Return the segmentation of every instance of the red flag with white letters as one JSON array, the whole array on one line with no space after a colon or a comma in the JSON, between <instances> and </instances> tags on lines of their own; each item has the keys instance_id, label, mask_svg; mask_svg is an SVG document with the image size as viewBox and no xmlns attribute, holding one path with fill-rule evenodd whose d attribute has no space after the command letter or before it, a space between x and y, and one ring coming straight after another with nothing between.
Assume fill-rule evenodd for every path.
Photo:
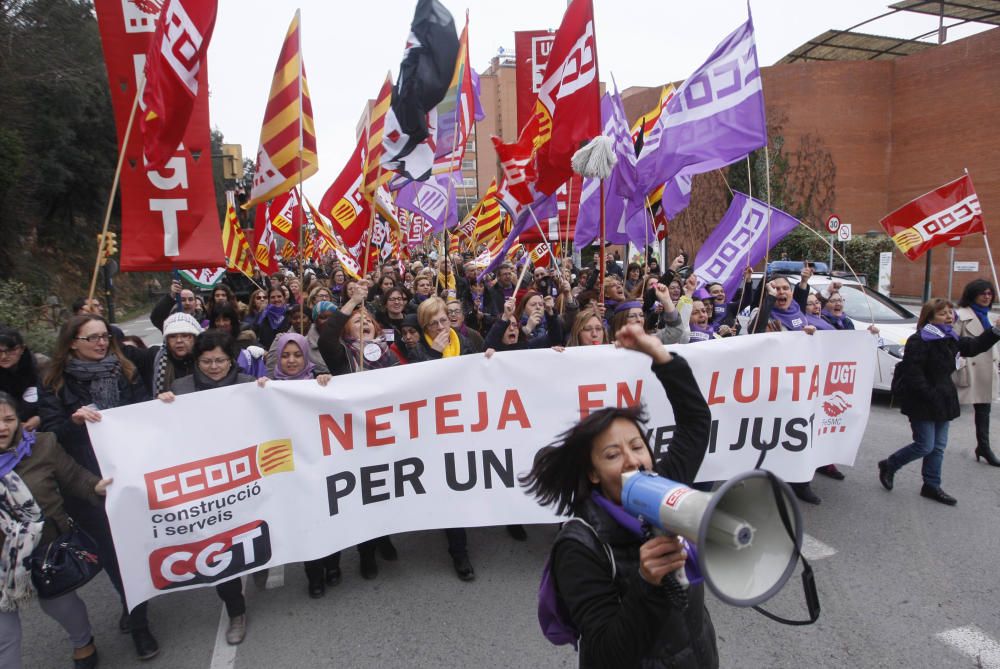
<instances>
[{"instance_id":1,"label":"red flag with white letters","mask_svg":"<svg viewBox=\"0 0 1000 669\"><path fill-rule=\"evenodd\" d=\"M928 250L942 243L946 243L966 235L984 232L981 204L968 174L909 202L879 221L901 252L911 260L916 260Z\"/></svg>"},{"instance_id":2,"label":"red flag with white letters","mask_svg":"<svg viewBox=\"0 0 1000 669\"><path fill-rule=\"evenodd\" d=\"M183 139L199 90L199 75L214 28L217 11L217 0L166 0L156 23L156 30L149 44L144 70L145 78L139 122L142 136L147 170L160 170L172 156Z\"/></svg>"}]
</instances>

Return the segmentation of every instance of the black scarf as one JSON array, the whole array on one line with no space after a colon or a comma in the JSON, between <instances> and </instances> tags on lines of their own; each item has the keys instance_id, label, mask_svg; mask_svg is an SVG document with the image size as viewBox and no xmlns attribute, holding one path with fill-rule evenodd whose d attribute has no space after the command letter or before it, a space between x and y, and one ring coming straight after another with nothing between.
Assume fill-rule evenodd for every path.
<instances>
[{"instance_id":1,"label":"black scarf","mask_svg":"<svg viewBox=\"0 0 1000 669\"><path fill-rule=\"evenodd\" d=\"M115 355L109 353L105 358L99 361L88 361L77 358L70 358L65 369L65 373L79 382L87 386L92 402L101 410L118 407L120 391L118 383L121 375L121 363Z\"/></svg>"},{"instance_id":2,"label":"black scarf","mask_svg":"<svg viewBox=\"0 0 1000 669\"><path fill-rule=\"evenodd\" d=\"M239 371L237 364L231 364L229 372L222 379L215 381L203 374L200 369L196 367L193 372L195 389L198 391L217 388L230 386L236 384Z\"/></svg>"}]
</instances>

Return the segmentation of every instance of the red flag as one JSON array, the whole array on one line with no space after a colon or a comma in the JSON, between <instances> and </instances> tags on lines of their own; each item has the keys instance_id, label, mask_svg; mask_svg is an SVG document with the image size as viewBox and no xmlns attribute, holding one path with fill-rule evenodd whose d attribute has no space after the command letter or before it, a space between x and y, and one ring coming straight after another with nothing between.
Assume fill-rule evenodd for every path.
<instances>
[{"instance_id":1,"label":"red flag","mask_svg":"<svg viewBox=\"0 0 1000 669\"><path fill-rule=\"evenodd\" d=\"M521 131L517 141L510 144L504 144L500 138L495 136L491 138L497 153L498 160L505 177L503 185L503 190L515 198L517 202L523 205L532 203L535 199L531 189L531 183L536 180L536 175L532 161L535 141L539 132L539 118L537 114L532 116Z\"/></svg>"},{"instance_id":2,"label":"red flag","mask_svg":"<svg viewBox=\"0 0 1000 669\"><path fill-rule=\"evenodd\" d=\"M275 273L278 269L276 254L276 243L269 219L268 207L264 202L256 206L254 226L254 239L253 246L255 259L261 272L269 276Z\"/></svg>"},{"instance_id":3,"label":"red flag","mask_svg":"<svg viewBox=\"0 0 1000 669\"><path fill-rule=\"evenodd\" d=\"M199 74L214 28L217 11L217 0L167 0L157 20L155 33L149 44L145 62L145 86L143 90L139 120L147 171L159 170L174 155L185 134L199 91Z\"/></svg>"},{"instance_id":4,"label":"red flag","mask_svg":"<svg viewBox=\"0 0 1000 669\"><path fill-rule=\"evenodd\" d=\"M916 260L926 251L949 240L971 234L985 232L983 223L981 206L970 177L965 175L915 199L883 218L880 222L900 250L911 260Z\"/></svg>"},{"instance_id":5,"label":"red flag","mask_svg":"<svg viewBox=\"0 0 1000 669\"><path fill-rule=\"evenodd\" d=\"M573 175L570 163L572 156L583 144L601 133L600 94L592 0L573 0L567 9L553 43L534 107L534 120L524 127L516 145L497 146L497 151L511 186L516 186L519 178L524 178L533 183L535 190L548 196ZM523 161L526 145L529 141L534 148L533 170L521 168L521 175L514 169ZM524 199L519 192L516 196L525 205L536 198Z\"/></svg>"},{"instance_id":6,"label":"red flag","mask_svg":"<svg viewBox=\"0 0 1000 669\"><path fill-rule=\"evenodd\" d=\"M347 247L352 247L358 243L368 224L370 213L370 205L363 196L362 190L363 170L365 159L365 138L362 136L350 158L338 177L325 193L320 203L320 212L329 216L334 222L334 227Z\"/></svg>"},{"instance_id":7,"label":"red flag","mask_svg":"<svg viewBox=\"0 0 1000 669\"><path fill-rule=\"evenodd\" d=\"M302 210L297 190L293 189L274 198L268 206L272 216L270 220L271 228L275 233L296 244L299 242L299 231L304 214Z\"/></svg>"}]
</instances>

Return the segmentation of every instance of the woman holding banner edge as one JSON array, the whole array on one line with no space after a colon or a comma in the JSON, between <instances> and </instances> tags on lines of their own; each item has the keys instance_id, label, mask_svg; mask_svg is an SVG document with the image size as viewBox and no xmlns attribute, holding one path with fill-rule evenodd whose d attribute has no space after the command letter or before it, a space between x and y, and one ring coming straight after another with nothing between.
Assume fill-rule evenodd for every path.
<instances>
[{"instance_id":1,"label":"woman holding banner edge","mask_svg":"<svg viewBox=\"0 0 1000 669\"><path fill-rule=\"evenodd\" d=\"M580 636L580 666L647 666L699 669L719 667L715 631L704 603L704 583L691 583L685 603L671 593L668 576L685 565L689 557L678 537L658 536L645 542L621 507L622 474L642 468L654 470L653 452L643 436L643 408L606 408L589 415L537 454L532 470L519 480L540 503L585 522L566 522L555 540L551 554L551 572L558 596ZM655 336L644 333L640 324L629 324L618 333L616 346L648 354L678 421L669 452L654 465L657 473L691 485L703 460L709 441L711 413L686 360L667 351ZM605 551L609 550L614 559L614 569Z\"/></svg>"}]
</instances>

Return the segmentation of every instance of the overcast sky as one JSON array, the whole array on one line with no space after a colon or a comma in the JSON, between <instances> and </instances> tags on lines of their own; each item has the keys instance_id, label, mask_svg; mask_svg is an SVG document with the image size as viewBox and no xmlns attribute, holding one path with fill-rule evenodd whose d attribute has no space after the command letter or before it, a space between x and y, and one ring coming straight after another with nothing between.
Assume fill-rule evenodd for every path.
<instances>
[{"instance_id":1,"label":"overcast sky","mask_svg":"<svg viewBox=\"0 0 1000 669\"><path fill-rule=\"evenodd\" d=\"M387 71L396 75L416 0L221 0L208 58L211 124L223 132L226 142L242 144L244 157L255 158L264 110L281 42L297 7L302 11L303 50L314 110L320 169L304 186L307 196L317 203L355 147L355 127L367 99L375 96ZM745 0L594 0L596 30L601 80L609 81L613 73L621 90L634 85L650 86L683 79L704 61L718 42L747 18ZM829 29L844 29L885 12L889 3L876 0L753 0L752 5L760 66L770 65L806 41ZM559 0L441 0L452 13L460 32L466 7L469 11L471 58L476 71L484 71L500 46L513 53L514 31L557 28L567 3ZM936 17L902 12L859 28L866 32L909 38L937 29ZM962 26L949 32L949 42L986 28Z\"/></svg>"}]
</instances>

